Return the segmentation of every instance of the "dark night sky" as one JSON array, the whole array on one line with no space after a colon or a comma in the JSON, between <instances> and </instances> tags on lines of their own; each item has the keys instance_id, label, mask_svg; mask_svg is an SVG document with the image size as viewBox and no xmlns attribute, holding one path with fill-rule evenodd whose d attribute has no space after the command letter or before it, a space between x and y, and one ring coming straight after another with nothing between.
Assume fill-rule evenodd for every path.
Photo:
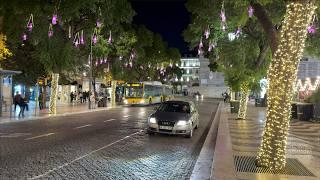
<instances>
[{"instance_id":1,"label":"dark night sky","mask_svg":"<svg viewBox=\"0 0 320 180\"><path fill-rule=\"evenodd\" d=\"M186 0L131 0L132 7L136 11L137 15L133 18L133 23L138 25L143 24L150 30L154 32L160 33L164 39L164 40L168 42L169 47L174 47L179 49L182 55L186 53L190 53L188 48L188 44L183 40L182 33L189 23L190 15L185 7Z\"/></svg>"}]
</instances>

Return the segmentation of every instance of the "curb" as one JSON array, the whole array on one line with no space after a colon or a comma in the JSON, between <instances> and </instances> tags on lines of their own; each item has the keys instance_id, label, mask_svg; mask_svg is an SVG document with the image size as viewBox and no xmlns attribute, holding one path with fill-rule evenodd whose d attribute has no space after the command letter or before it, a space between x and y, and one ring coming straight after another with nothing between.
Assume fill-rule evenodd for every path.
<instances>
[{"instance_id":1,"label":"curb","mask_svg":"<svg viewBox=\"0 0 320 180\"><path fill-rule=\"evenodd\" d=\"M211 179L212 175L213 165L214 155L215 149L218 130L221 113L222 103L221 101L219 104L213 120L208 133L197 160L191 175L190 179L193 180L198 180Z\"/></svg>"},{"instance_id":2,"label":"curb","mask_svg":"<svg viewBox=\"0 0 320 180\"><path fill-rule=\"evenodd\" d=\"M49 114L44 116L38 117L33 117L16 120L13 120L9 118L3 120L1 121L0 119L0 124L16 123L21 122L37 120L44 119L48 119L57 117L72 116L70 115L82 114L86 113L95 112L104 111L117 108L120 108L120 106L115 106L117 107L108 107L100 109L87 110L83 111L73 112L69 112L60 114L52 115Z\"/></svg>"}]
</instances>

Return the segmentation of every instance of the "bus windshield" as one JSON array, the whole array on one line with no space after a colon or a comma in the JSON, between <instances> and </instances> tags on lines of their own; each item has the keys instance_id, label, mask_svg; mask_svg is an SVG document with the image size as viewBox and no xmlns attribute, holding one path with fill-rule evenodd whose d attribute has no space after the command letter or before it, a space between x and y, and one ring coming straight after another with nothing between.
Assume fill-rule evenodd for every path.
<instances>
[{"instance_id":1,"label":"bus windshield","mask_svg":"<svg viewBox=\"0 0 320 180\"><path fill-rule=\"evenodd\" d=\"M126 87L125 92L125 96L128 97L142 97L143 95L143 87L141 86L128 86L130 87Z\"/></svg>"}]
</instances>

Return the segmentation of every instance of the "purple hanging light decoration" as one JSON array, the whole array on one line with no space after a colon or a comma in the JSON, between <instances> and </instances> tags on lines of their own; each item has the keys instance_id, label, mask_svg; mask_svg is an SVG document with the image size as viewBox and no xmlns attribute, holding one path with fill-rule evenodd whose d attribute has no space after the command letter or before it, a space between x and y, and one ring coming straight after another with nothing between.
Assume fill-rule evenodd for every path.
<instances>
[{"instance_id":1,"label":"purple hanging light decoration","mask_svg":"<svg viewBox=\"0 0 320 180\"><path fill-rule=\"evenodd\" d=\"M202 48L203 47L202 36L199 43L199 48Z\"/></svg>"},{"instance_id":2,"label":"purple hanging light decoration","mask_svg":"<svg viewBox=\"0 0 320 180\"><path fill-rule=\"evenodd\" d=\"M76 47L78 47L78 46L80 43L79 37L80 39L79 35L79 31L78 34L77 32L74 38L73 42Z\"/></svg>"},{"instance_id":3,"label":"purple hanging light decoration","mask_svg":"<svg viewBox=\"0 0 320 180\"><path fill-rule=\"evenodd\" d=\"M25 41L27 40L27 34L25 32L22 36L22 40Z\"/></svg>"},{"instance_id":4,"label":"purple hanging light decoration","mask_svg":"<svg viewBox=\"0 0 320 180\"><path fill-rule=\"evenodd\" d=\"M252 6L249 6L248 9L248 16L251 18L253 16L254 10Z\"/></svg>"},{"instance_id":5,"label":"purple hanging light decoration","mask_svg":"<svg viewBox=\"0 0 320 180\"><path fill-rule=\"evenodd\" d=\"M240 27L238 27L235 34L236 37L239 37L242 31Z\"/></svg>"},{"instance_id":6,"label":"purple hanging light decoration","mask_svg":"<svg viewBox=\"0 0 320 180\"><path fill-rule=\"evenodd\" d=\"M96 21L96 27L99 28L103 25L102 24L99 19Z\"/></svg>"},{"instance_id":7,"label":"purple hanging light decoration","mask_svg":"<svg viewBox=\"0 0 320 180\"><path fill-rule=\"evenodd\" d=\"M53 35L53 31L52 24L50 24L49 27L48 33L48 37L51 38Z\"/></svg>"},{"instance_id":8,"label":"purple hanging light decoration","mask_svg":"<svg viewBox=\"0 0 320 180\"><path fill-rule=\"evenodd\" d=\"M56 25L57 23L57 14L53 14L52 19L52 25Z\"/></svg>"},{"instance_id":9,"label":"purple hanging light decoration","mask_svg":"<svg viewBox=\"0 0 320 180\"><path fill-rule=\"evenodd\" d=\"M28 21L27 25L27 29L31 32L33 28L34 23L33 22L33 14L31 14Z\"/></svg>"},{"instance_id":10,"label":"purple hanging light decoration","mask_svg":"<svg viewBox=\"0 0 320 180\"><path fill-rule=\"evenodd\" d=\"M72 33L71 30L72 32L71 26L69 26L68 33L68 37L71 38L72 37Z\"/></svg>"},{"instance_id":11,"label":"purple hanging light decoration","mask_svg":"<svg viewBox=\"0 0 320 180\"><path fill-rule=\"evenodd\" d=\"M224 2L223 1L220 14L221 20L221 29L224 31L226 31L226 18L224 6Z\"/></svg>"},{"instance_id":12,"label":"purple hanging light decoration","mask_svg":"<svg viewBox=\"0 0 320 180\"><path fill-rule=\"evenodd\" d=\"M310 27L309 25L307 29L308 33L312 34L316 33L316 29L315 25L310 25Z\"/></svg>"},{"instance_id":13,"label":"purple hanging light decoration","mask_svg":"<svg viewBox=\"0 0 320 180\"><path fill-rule=\"evenodd\" d=\"M104 58L104 63L107 63L107 58Z\"/></svg>"},{"instance_id":14,"label":"purple hanging light decoration","mask_svg":"<svg viewBox=\"0 0 320 180\"><path fill-rule=\"evenodd\" d=\"M169 65L171 69L173 67L173 65L170 61L170 64Z\"/></svg>"},{"instance_id":15,"label":"purple hanging light decoration","mask_svg":"<svg viewBox=\"0 0 320 180\"><path fill-rule=\"evenodd\" d=\"M122 60L123 58L123 56L119 56L119 60Z\"/></svg>"},{"instance_id":16,"label":"purple hanging light decoration","mask_svg":"<svg viewBox=\"0 0 320 180\"><path fill-rule=\"evenodd\" d=\"M209 24L207 28L205 31L204 35L206 39L208 39L210 35L210 31Z\"/></svg>"},{"instance_id":17,"label":"purple hanging light decoration","mask_svg":"<svg viewBox=\"0 0 320 180\"><path fill-rule=\"evenodd\" d=\"M112 42L112 35L110 30L108 42L110 45Z\"/></svg>"},{"instance_id":18,"label":"purple hanging light decoration","mask_svg":"<svg viewBox=\"0 0 320 180\"><path fill-rule=\"evenodd\" d=\"M148 68L151 68L151 64L148 64Z\"/></svg>"},{"instance_id":19,"label":"purple hanging light decoration","mask_svg":"<svg viewBox=\"0 0 320 180\"><path fill-rule=\"evenodd\" d=\"M97 35L95 33L92 38L93 45L94 44L96 44L98 40Z\"/></svg>"},{"instance_id":20,"label":"purple hanging light decoration","mask_svg":"<svg viewBox=\"0 0 320 180\"><path fill-rule=\"evenodd\" d=\"M84 34L82 29L80 39L80 44L84 45L85 44L84 39Z\"/></svg>"}]
</instances>

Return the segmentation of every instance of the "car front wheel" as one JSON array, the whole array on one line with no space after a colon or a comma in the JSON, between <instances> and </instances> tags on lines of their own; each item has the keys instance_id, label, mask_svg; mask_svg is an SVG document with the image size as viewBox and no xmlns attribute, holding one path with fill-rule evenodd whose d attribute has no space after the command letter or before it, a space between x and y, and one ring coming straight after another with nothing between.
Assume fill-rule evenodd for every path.
<instances>
[{"instance_id":1,"label":"car front wheel","mask_svg":"<svg viewBox=\"0 0 320 180\"><path fill-rule=\"evenodd\" d=\"M188 138L192 138L193 134L193 127L190 132L184 137Z\"/></svg>"}]
</instances>

